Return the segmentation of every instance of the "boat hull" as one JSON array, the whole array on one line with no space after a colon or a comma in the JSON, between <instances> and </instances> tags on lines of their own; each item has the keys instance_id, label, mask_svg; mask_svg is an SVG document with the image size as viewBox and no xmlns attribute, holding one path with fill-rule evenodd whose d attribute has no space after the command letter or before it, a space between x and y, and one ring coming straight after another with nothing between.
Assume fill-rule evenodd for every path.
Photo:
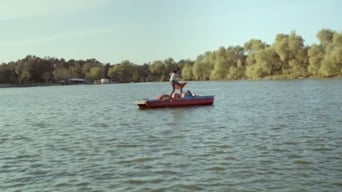
<instances>
[{"instance_id":1,"label":"boat hull","mask_svg":"<svg viewBox=\"0 0 342 192\"><path fill-rule=\"evenodd\" d=\"M158 108L177 107L198 106L211 105L212 105L214 101L214 96L193 96L195 97L188 98L184 98L166 99L144 99L136 102L139 108L143 109L154 108Z\"/></svg>"}]
</instances>

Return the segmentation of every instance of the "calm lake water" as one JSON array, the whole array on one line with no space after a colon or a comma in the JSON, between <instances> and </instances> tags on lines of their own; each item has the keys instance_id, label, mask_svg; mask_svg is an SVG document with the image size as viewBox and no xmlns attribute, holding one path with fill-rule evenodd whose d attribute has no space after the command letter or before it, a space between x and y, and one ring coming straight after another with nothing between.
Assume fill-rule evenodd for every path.
<instances>
[{"instance_id":1,"label":"calm lake water","mask_svg":"<svg viewBox=\"0 0 342 192\"><path fill-rule=\"evenodd\" d=\"M326 191L333 192L342 191L342 80L295 80L293 81L229 81L189 82L186 88L200 95L215 95L215 102L213 106L194 107L171 109L139 110L134 101L143 98L151 98L162 93L169 93L171 89L169 83L140 83L124 84L13 88L0 89L0 192L13 191L155 191L287 191Z\"/></svg>"}]
</instances>

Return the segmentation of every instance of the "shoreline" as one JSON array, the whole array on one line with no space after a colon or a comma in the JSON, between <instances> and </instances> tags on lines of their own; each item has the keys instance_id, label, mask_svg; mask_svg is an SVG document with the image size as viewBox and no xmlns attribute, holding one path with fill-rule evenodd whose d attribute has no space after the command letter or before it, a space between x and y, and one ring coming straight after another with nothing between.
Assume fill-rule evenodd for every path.
<instances>
[{"instance_id":1,"label":"shoreline","mask_svg":"<svg viewBox=\"0 0 342 192\"><path fill-rule=\"evenodd\" d=\"M0 83L0 88L16 88L35 87L39 87L58 86L77 85L103 85L100 83L72 83L68 84L52 83L31 83L17 84L3 83L5 84ZM218 80L221 81L234 81L245 80L256 81L263 80L274 81L278 81L285 80L283 81L292 80L321 80L338 79L342 79L342 76L335 76L337 77L324 78L320 77L316 77L298 78L289 79L285 78L276 78L268 77L257 79L246 79L226 80ZM109 84L117 84L118 82L114 83L106 83ZM204 80L207 81L215 81L213 80ZM152 82L159 82L157 81L149 81ZM135 82L138 83L142 83L140 82Z\"/></svg>"}]
</instances>

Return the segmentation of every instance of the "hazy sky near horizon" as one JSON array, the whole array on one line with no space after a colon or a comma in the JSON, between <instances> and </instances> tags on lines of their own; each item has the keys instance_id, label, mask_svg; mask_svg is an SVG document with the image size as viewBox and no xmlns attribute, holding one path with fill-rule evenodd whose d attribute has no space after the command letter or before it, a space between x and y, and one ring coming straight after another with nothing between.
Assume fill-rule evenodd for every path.
<instances>
[{"instance_id":1,"label":"hazy sky near horizon","mask_svg":"<svg viewBox=\"0 0 342 192\"><path fill-rule=\"evenodd\" d=\"M304 38L306 46L318 42L316 35L318 31L324 28L342 32L342 0L336 0L187 0L0 0L0 64L5 62L16 61L28 55L45 56L68 59L83 59L94 58L104 63L116 64L124 60L128 60L136 64L141 64L166 59L170 57L177 61L181 59L194 59L207 51L213 51L222 46L226 47L238 45L242 46L251 39L259 39L269 44L273 43L277 33L290 34L292 30Z\"/></svg>"}]
</instances>

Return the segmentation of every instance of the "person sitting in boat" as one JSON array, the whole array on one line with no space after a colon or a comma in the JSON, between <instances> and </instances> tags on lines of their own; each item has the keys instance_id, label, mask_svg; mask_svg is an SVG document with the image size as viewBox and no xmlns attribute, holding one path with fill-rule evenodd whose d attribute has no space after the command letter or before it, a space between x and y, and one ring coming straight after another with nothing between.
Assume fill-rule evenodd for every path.
<instances>
[{"instance_id":1,"label":"person sitting in boat","mask_svg":"<svg viewBox=\"0 0 342 192\"><path fill-rule=\"evenodd\" d=\"M180 70L178 67L177 70L175 70L171 73L170 80L172 87L172 91L170 95L172 97L175 91L176 87L177 84L180 88L180 91L182 94L183 90L182 91L183 85L182 87L181 83L179 83L178 78Z\"/></svg>"}]
</instances>

